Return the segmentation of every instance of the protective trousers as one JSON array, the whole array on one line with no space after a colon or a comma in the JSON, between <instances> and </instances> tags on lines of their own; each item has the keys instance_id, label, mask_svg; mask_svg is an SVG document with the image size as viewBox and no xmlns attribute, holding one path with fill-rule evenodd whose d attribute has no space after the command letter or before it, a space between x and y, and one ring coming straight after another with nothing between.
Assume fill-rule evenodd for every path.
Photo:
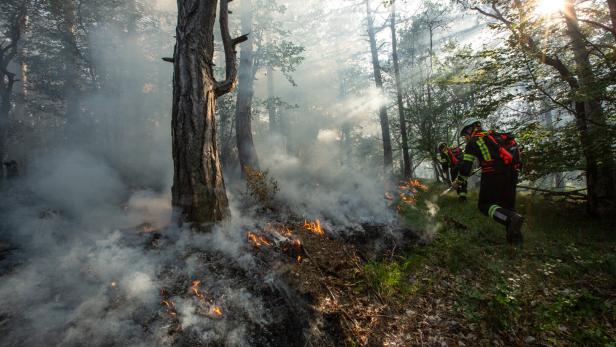
<instances>
[{"instance_id":1,"label":"protective trousers","mask_svg":"<svg viewBox=\"0 0 616 347\"><path fill-rule=\"evenodd\" d=\"M479 196L478 207L481 212L503 225L507 226L511 217L515 212L516 189L518 176L517 171L512 168L507 168L503 173L482 174Z\"/></svg>"},{"instance_id":2,"label":"protective trousers","mask_svg":"<svg viewBox=\"0 0 616 347\"><path fill-rule=\"evenodd\" d=\"M457 189L457 193L459 197L466 197L467 193L467 182L466 180L462 180ZM450 172L452 182L454 182L457 180L459 173L459 165L455 165L451 167Z\"/></svg>"}]
</instances>

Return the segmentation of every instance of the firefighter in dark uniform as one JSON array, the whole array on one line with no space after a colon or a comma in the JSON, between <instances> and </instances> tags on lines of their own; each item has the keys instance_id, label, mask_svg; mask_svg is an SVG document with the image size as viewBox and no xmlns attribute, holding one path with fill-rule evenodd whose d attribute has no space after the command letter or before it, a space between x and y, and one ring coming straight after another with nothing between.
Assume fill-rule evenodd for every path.
<instances>
[{"instance_id":1,"label":"firefighter in dark uniform","mask_svg":"<svg viewBox=\"0 0 616 347\"><path fill-rule=\"evenodd\" d=\"M520 162L519 149L512 136L483 130L480 121L476 119L468 119L463 122L460 133L467 142L458 178L454 185L460 185L465 184L471 172L474 161L478 159L481 169L481 178L478 207L481 212L506 227L507 242L520 247L523 241L521 230L524 218L515 211L516 189ZM506 141L507 145L502 144Z\"/></svg>"},{"instance_id":2,"label":"firefighter in dark uniform","mask_svg":"<svg viewBox=\"0 0 616 347\"><path fill-rule=\"evenodd\" d=\"M462 164L463 154L462 150L458 147L452 148L448 147L446 143L442 142L438 145L438 150L439 154L438 159L444 173L448 174L449 176L450 183L455 182L459 173L460 165ZM467 186L466 182L462 182L456 186L459 201L466 201L467 190Z\"/></svg>"}]
</instances>

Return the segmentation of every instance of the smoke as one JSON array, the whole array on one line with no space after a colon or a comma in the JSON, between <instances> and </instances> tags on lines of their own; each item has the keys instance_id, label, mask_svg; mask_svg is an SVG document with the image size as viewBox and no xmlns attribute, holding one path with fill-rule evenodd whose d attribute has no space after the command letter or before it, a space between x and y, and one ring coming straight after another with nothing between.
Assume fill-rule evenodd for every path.
<instances>
[{"instance_id":1,"label":"smoke","mask_svg":"<svg viewBox=\"0 0 616 347\"><path fill-rule=\"evenodd\" d=\"M63 145L33 152L26 171L31 173L4 190L0 199L0 241L8 241L16 250L0 256L0 346L81 345L119 345L152 346L177 344L192 345L216 343L234 346L268 344L276 326L280 336L295 317L285 316L279 307L286 304L275 275L248 252L245 233L265 223L238 208L240 197L229 191L233 220L204 235L169 225L171 213L170 192L172 174L170 130L171 66L158 58L172 54L173 30L162 23L162 30L140 36L104 24L90 33L91 55L96 68L105 79L101 87L81 100L82 122L68 144L79 143L79 148ZM290 126L279 134L261 133L255 136L262 166L279 182L279 201L309 219L320 218L332 229L361 230L360 223L391 223L396 219L383 196L384 184L377 109L389 99L374 88L367 77L350 86L341 82L345 72L367 74L369 66L350 66L356 55L367 53L367 44L361 40L362 16L350 10L342 18L326 20L329 29L339 27L345 30L319 30L317 35L297 35L298 40L307 47L307 60L293 75L299 87L292 87L276 72L276 95L301 108L282 112ZM175 1L159 0L152 3L158 11L174 11ZM192 280L200 280L205 300L198 300L190 291ZM301 18L302 6L290 6L285 20ZM264 98L266 89L262 78L256 83L256 96ZM215 306L222 310L222 317L211 313Z\"/></svg>"},{"instance_id":2,"label":"smoke","mask_svg":"<svg viewBox=\"0 0 616 347\"><path fill-rule=\"evenodd\" d=\"M128 191L113 168L91 153L73 150L41 154L28 171L35 173L6 189L0 202L1 226L0 240L7 241L16 249L0 262L0 330L2 346L75 345L116 345L155 346L179 343L167 332L175 326L184 332L178 336L199 342L227 341L227 345L247 345L255 326L265 326L274 322L270 307L265 307L250 273L268 273L258 269L254 259L246 249L245 231L255 227L256 221L248 217L238 217L208 234L200 234L170 226L160 233L140 227L157 228L168 226L171 213L168 193L158 194L151 191ZM205 300L199 300L189 292L190 280L201 279ZM163 299L172 302L178 321L171 319L167 307L160 304ZM212 313L214 306L222 309L221 318Z\"/></svg>"}]
</instances>

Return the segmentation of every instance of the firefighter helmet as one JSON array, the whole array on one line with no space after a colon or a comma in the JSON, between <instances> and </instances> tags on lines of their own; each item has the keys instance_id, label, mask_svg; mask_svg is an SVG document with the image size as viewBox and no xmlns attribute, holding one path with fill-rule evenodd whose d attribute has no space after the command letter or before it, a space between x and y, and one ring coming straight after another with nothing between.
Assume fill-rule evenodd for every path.
<instances>
[{"instance_id":1,"label":"firefighter helmet","mask_svg":"<svg viewBox=\"0 0 616 347\"><path fill-rule=\"evenodd\" d=\"M463 136L465 132L469 127L476 126L481 126L481 122L479 119L475 118L468 118L463 121L461 125L459 133L461 137L462 136Z\"/></svg>"}]
</instances>

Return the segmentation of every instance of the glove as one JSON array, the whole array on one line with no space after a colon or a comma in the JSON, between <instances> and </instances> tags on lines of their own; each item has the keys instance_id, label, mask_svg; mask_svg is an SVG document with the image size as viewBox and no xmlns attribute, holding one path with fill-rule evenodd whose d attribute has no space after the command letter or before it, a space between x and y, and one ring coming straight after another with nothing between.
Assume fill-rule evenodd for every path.
<instances>
[{"instance_id":1,"label":"glove","mask_svg":"<svg viewBox=\"0 0 616 347\"><path fill-rule=\"evenodd\" d=\"M461 183L459 180L456 180L452 183L451 188L455 190L456 190L460 187Z\"/></svg>"}]
</instances>

